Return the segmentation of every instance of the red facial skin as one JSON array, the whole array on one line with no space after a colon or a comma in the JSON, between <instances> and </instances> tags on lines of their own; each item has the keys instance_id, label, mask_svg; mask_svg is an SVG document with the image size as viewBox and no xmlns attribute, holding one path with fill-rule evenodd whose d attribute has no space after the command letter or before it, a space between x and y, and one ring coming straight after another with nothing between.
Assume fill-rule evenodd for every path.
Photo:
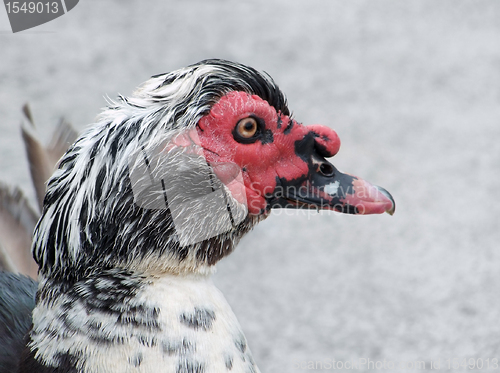
<instances>
[{"instance_id":1,"label":"red facial skin","mask_svg":"<svg viewBox=\"0 0 500 373\"><path fill-rule=\"evenodd\" d=\"M321 150L322 156L329 157L334 155L339 151L340 141L335 131L325 126L317 125L304 126L281 113L258 96L242 92L230 92L219 100L212 108L210 113L200 119L198 123L198 133L205 156L209 164L215 164L225 162L236 164L242 171L247 201L248 210L250 214L261 214L267 209L267 203L264 196L272 194L276 187L277 178L284 178L288 180L296 179L307 175L309 171L307 163L295 153L295 142L303 139L306 134L313 132L317 135L315 140ZM272 141L268 141L271 137L267 133L264 138L248 144L241 143L235 140L233 132L238 121L251 115L261 118L265 123L265 131L272 131ZM219 171L214 169L220 179L224 179L226 175L218 175Z\"/></svg>"}]
</instances>

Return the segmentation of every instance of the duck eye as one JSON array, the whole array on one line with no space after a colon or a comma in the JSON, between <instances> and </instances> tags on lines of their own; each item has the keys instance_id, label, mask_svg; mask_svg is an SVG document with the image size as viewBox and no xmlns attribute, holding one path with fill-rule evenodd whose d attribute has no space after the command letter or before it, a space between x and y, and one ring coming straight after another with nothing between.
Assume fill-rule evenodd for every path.
<instances>
[{"instance_id":1,"label":"duck eye","mask_svg":"<svg viewBox=\"0 0 500 373\"><path fill-rule=\"evenodd\" d=\"M253 137L257 132L258 128L258 123L256 119L252 117L248 117L243 119L242 119L237 123L236 128L236 133L244 139L249 139Z\"/></svg>"}]
</instances>

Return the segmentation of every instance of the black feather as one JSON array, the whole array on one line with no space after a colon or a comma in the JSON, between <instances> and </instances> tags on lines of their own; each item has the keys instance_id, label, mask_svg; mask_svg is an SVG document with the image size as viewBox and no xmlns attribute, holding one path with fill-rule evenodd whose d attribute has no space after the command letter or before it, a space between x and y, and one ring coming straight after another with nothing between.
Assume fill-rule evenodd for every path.
<instances>
[{"instance_id":1,"label":"black feather","mask_svg":"<svg viewBox=\"0 0 500 373\"><path fill-rule=\"evenodd\" d=\"M37 288L37 283L31 278L10 273L0 272L0 373L16 372L18 367L18 361L24 346L24 337L30 328L32 311L35 306L35 295Z\"/></svg>"}]
</instances>

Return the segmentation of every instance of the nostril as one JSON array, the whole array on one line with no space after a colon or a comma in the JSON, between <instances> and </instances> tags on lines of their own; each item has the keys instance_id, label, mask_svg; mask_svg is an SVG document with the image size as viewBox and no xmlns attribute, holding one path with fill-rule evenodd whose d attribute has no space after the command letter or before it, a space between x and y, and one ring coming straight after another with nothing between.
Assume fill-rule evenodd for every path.
<instances>
[{"instance_id":1,"label":"nostril","mask_svg":"<svg viewBox=\"0 0 500 373\"><path fill-rule=\"evenodd\" d=\"M325 176L327 176L329 177L334 175L334 169L332 165L328 163L322 163L319 168L320 172Z\"/></svg>"}]
</instances>

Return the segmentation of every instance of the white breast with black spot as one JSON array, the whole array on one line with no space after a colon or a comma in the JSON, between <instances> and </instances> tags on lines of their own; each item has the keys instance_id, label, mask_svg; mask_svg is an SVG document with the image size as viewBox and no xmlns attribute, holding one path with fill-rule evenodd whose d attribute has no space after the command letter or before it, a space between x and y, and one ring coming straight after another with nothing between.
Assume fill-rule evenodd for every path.
<instances>
[{"instance_id":1,"label":"white breast with black spot","mask_svg":"<svg viewBox=\"0 0 500 373\"><path fill-rule=\"evenodd\" d=\"M77 305L70 309L66 305L64 317L56 316L51 320L66 320L58 325L53 325L45 331L58 329L58 338L51 339L43 332L35 336L34 341L38 345L40 357L46 362L57 360L58 354L69 353L80 358L77 364L82 371L91 373L112 372L219 373L223 372L240 373L260 373L254 362L241 328L234 314L221 292L217 289L208 275L169 275L158 278L148 278L148 282L130 303L127 311L120 314L118 323L115 316L98 312L89 313ZM53 315L59 314L63 311L54 302L50 310L39 305L34 317L48 312ZM79 325L79 321L97 325L98 329L90 330ZM68 319L74 332L68 333L67 329ZM77 332L86 329L87 333ZM38 322L40 329L43 323Z\"/></svg>"}]
</instances>

